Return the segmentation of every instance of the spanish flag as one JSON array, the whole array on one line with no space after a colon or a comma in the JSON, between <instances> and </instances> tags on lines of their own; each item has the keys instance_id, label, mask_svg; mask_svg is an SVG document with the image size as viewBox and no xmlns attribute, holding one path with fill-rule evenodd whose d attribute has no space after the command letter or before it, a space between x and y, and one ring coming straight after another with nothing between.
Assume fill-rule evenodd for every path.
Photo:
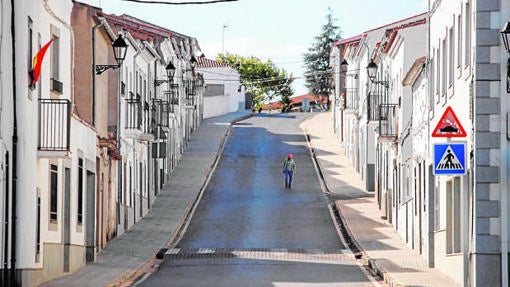
<instances>
[{"instance_id":1,"label":"spanish flag","mask_svg":"<svg viewBox=\"0 0 510 287\"><path fill-rule=\"evenodd\" d=\"M53 41L52 37L49 42L42 47L37 53L33 60L33 68L30 74L31 74L31 82L30 86L34 86L35 84L39 79L42 63L45 54L50 45Z\"/></svg>"}]
</instances>

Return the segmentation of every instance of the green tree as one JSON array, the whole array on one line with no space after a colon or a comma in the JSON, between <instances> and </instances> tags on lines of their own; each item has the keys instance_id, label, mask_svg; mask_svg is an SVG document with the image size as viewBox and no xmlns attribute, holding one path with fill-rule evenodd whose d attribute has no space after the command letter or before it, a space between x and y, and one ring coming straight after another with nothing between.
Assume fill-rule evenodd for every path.
<instances>
[{"instance_id":1,"label":"green tree","mask_svg":"<svg viewBox=\"0 0 510 287\"><path fill-rule=\"evenodd\" d=\"M340 33L340 27L335 25L336 20L332 15L332 11L328 6L328 13L326 17L327 23L323 26L320 34L314 38L312 45L304 55L305 71L305 84L306 86L314 97L321 96L329 98L330 90L331 89L330 84L331 73L329 65L329 59L332 46L333 43L341 38Z\"/></svg>"},{"instance_id":2,"label":"green tree","mask_svg":"<svg viewBox=\"0 0 510 287\"><path fill-rule=\"evenodd\" d=\"M287 77L286 81L288 81L288 83L280 85L280 88L278 92L281 96L280 100L282 112L284 112L289 111L292 107L292 102L290 98L294 93L294 91L291 86L292 79Z\"/></svg>"},{"instance_id":3,"label":"green tree","mask_svg":"<svg viewBox=\"0 0 510 287\"><path fill-rule=\"evenodd\" d=\"M293 79L292 75L287 74L285 70L278 68L273 62L269 60L265 62L254 56L248 57L244 57L230 53L224 54L219 53L216 59L218 62L227 63L238 71L241 76L241 83L246 87L246 91L252 94L252 106L255 110L262 106L265 102L274 100L276 98L290 97L294 92L291 86Z\"/></svg>"}]
</instances>

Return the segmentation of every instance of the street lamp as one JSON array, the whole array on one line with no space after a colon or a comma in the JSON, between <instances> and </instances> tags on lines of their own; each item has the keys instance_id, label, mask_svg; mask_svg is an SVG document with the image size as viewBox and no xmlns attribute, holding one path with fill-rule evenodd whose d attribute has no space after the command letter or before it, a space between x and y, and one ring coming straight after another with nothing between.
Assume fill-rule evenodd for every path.
<instances>
[{"instance_id":1,"label":"street lamp","mask_svg":"<svg viewBox=\"0 0 510 287\"><path fill-rule=\"evenodd\" d=\"M340 65L341 67L341 69L343 73L347 72L348 67L349 63L345 60L347 59L343 59Z\"/></svg>"},{"instance_id":2,"label":"street lamp","mask_svg":"<svg viewBox=\"0 0 510 287\"><path fill-rule=\"evenodd\" d=\"M162 84L162 83L173 82L173 78L175 74L176 69L174 65L169 61L168 65L165 67L167 78L167 80L155 80L154 82L155 86L158 86Z\"/></svg>"},{"instance_id":3,"label":"street lamp","mask_svg":"<svg viewBox=\"0 0 510 287\"><path fill-rule=\"evenodd\" d=\"M509 37L510 33L510 21L505 24L505 25L501 31L500 31L505 49L508 55L510 53ZM510 56L507 61L507 78L506 82L507 84L507 93L510 93Z\"/></svg>"},{"instance_id":4,"label":"street lamp","mask_svg":"<svg viewBox=\"0 0 510 287\"><path fill-rule=\"evenodd\" d=\"M96 75L102 74L104 72L109 69L115 69L120 67L126 56L128 46L124 40L121 34L119 34L117 39L112 43L113 53L114 51L114 57L117 62L117 64L109 65L95 65L95 71Z\"/></svg>"},{"instance_id":5,"label":"street lamp","mask_svg":"<svg viewBox=\"0 0 510 287\"><path fill-rule=\"evenodd\" d=\"M384 86L386 89L389 86L388 81L381 81L375 80L377 73L378 67L376 63L372 60L369 63L366 68L368 73L368 76L371 82L376 84L380 84Z\"/></svg>"},{"instance_id":6,"label":"street lamp","mask_svg":"<svg viewBox=\"0 0 510 287\"><path fill-rule=\"evenodd\" d=\"M96 116L95 112L96 98L96 75L98 75L109 69L115 69L120 67L126 56L128 46L120 33L118 37L112 44L114 54L114 58L117 60L117 65L96 65L96 30L105 24L104 18L99 18L100 22L92 28L92 92L92 124L95 125L95 120Z\"/></svg>"},{"instance_id":7,"label":"street lamp","mask_svg":"<svg viewBox=\"0 0 510 287\"><path fill-rule=\"evenodd\" d=\"M508 39L510 32L510 20L509 23L508 21L500 32L502 36L502 37L506 52L509 53L510 53L509 39Z\"/></svg>"}]
</instances>

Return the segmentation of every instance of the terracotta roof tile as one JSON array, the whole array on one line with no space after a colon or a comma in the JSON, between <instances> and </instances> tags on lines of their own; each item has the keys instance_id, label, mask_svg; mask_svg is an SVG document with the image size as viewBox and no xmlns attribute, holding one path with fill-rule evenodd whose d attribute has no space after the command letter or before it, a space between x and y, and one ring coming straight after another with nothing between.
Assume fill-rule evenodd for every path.
<instances>
[{"instance_id":1,"label":"terracotta roof tile","mask_svg":"<svg viewBox=\"0 0 510 287\"><path fill-rule=\"evenodd\" d=\"M197 67L209 68L218 67L231 67L229 64L223 63L210 59L203 57L198 57L197 60Z\"/></svg>"},{"instance_id":2,"label":"terracotta roof tile","mask_svg":"<svg viewBox=\"0 0 510 287\"><path fill-rule=\"evenodd\" d=\"M143 40L152 40L161 38L165 38L174 36L174 32L167 29L150 23L125 14L119 16L112 14L108 14L100 12L99 15L104 17L110 24L121 27L125 30L129 31L132 36L136 39Z\"/></svg>"}]
</instances>

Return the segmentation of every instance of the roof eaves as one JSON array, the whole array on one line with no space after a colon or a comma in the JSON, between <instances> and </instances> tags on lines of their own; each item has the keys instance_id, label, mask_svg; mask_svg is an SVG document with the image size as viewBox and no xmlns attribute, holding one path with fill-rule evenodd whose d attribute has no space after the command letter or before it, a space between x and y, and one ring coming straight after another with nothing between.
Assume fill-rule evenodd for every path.
<instances>
[{"instance_id":1,"label":"roof eaves","mask_svg":"<svg viewBox=\"0 0 510 287\"><path fill-rule=\"evenodd\" d=\"M427 59L426 55L416 59L412 66L411 67L402 81L403 86L413 85L423 69Z\"/></svg>"},{"instance_id":2,"label":"roof eaves","mask_svg":"<svg viewBox=\"0 0 510 287\"><path fill-rule=\"evenodd\" d=\"M336 46L348 43L353 42L359 41L362 37L364 35L360 34L349 38L343 39L341 39L333 43L332 46Z\"/></svg>"},{"instance_id":3,"label":"roof eaves","mask_svg":"<svg viewBox=\"0 0 510 287\"><path fill-rule=\"evenodd\" d=\"M425 13L422 13L412 16L396 21L382 26L371 29L365 32L366 33L383 29L395 26L400 23L405 23L405 22L410 20L414 18L417 18L421 16L426 16L427 14L427 12L423 12ZM406 24L402 24L404 25Z\"/></svg>"}]
</instances>

